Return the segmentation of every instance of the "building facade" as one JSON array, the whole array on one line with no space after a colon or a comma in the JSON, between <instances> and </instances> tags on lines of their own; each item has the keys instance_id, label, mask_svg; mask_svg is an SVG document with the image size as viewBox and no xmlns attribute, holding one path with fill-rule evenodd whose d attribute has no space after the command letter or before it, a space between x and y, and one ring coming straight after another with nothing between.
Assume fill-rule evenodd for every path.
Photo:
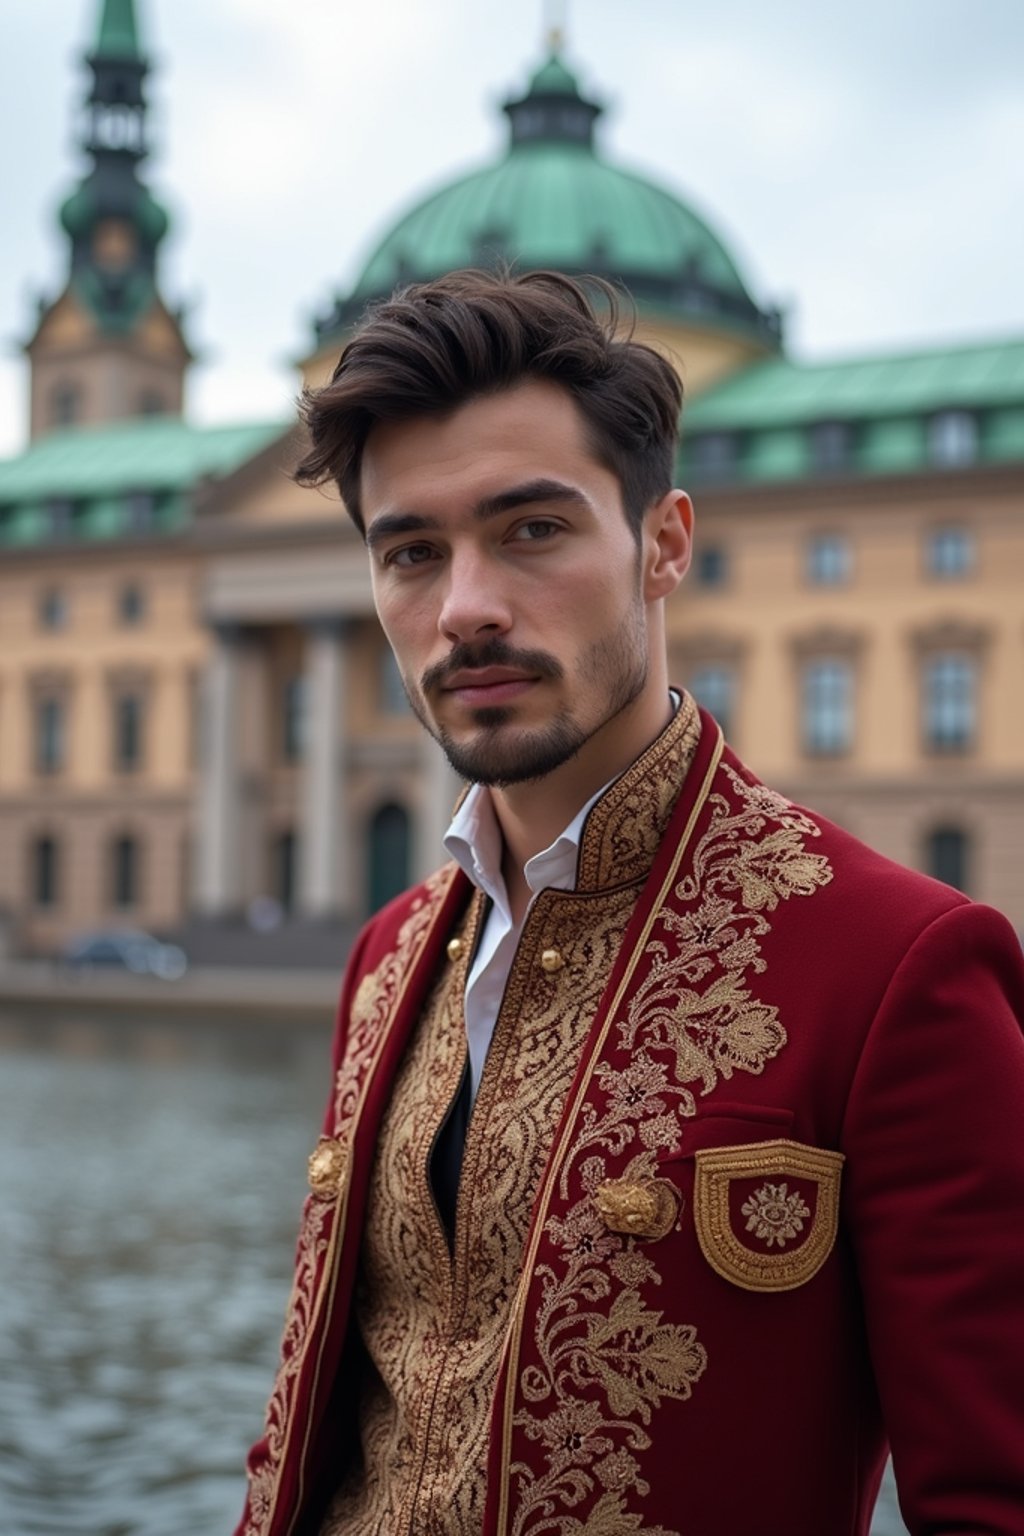
<instances>
[{"instance_id":1,"label":"building facade","mask_svg":"<svg viewBox=\"0 0 1024 1536\"><path fill-rule=\"evenodd\" d=\"M189 352L181 317L161 294L158 258L168 219L144 184L147 70L132 0L102 0L90 67L85 175L62 209L69 278L29 337L32 443L0 468L0 899L24 948L47 951L86 927L225 928L281 911L287 931L343 932L413 877L433 867L457 784L411 715L373 612L363 546L337 501L289 480L300 444L291 421L201 429L181 415ZM715 711L737 749L771 782L829 814L880 850L998 905L1024 930L1024 727L1018 706L1024 674L1024 342L808 366L786 354L779 312L755 301L725 246L680 198L605 159L597 140L599 115L554 45L522 94L509 101L506 153L405 212L315 330L303 377L314 384L327 376L364 304L403 282L497 259L607 277L628 287L638 304L638 330L681 368L687 394L680 476L695 498L700 529L694 571L668 614L674 674Z\"/></svg>"}]
</instances>

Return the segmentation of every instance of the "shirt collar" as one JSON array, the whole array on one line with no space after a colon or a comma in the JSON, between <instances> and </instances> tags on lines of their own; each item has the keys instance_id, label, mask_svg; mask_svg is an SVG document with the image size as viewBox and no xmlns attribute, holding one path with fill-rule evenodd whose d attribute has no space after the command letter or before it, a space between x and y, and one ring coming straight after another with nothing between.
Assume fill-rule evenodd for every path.
<instances>
[{"instance_id":1,"label":"shirt collar","mask_svg":"<svg viewBox=\"0 0 1024 1536\"><path fill-rule=\"evenodd\" d=\"M508 899L501 868L503 843L489 788L474 784L457 809L444 839L445 850L459 865L470 880L504 913L508 913ZM605 784L584 804L561 834L546 848L530 858L524 866L524 876L533 895L546 888L572 889L575 880L579 841L587 815L609 786Z\"/></svg>"},{"instance_id":2,"label":"shirt collar","mask_svg":"<svg viewBox=\"0 0 1024 1536\"><path fill-rule=\"evenodd\" d=\"M475 783L469 790L457 808L443 840L446 851L459 865L468 878L506 915L509 909L506 888L501 869L503 843L489 788ZM523 868L526 881L533 895L546 888L571 890L575 883L580 839L588 814L615 780L609 780L580 809L560 835L545 849L532 856ZM671 695L674 711L678 711L681 696L672 688Z\"/></svg>"}]
</instances>

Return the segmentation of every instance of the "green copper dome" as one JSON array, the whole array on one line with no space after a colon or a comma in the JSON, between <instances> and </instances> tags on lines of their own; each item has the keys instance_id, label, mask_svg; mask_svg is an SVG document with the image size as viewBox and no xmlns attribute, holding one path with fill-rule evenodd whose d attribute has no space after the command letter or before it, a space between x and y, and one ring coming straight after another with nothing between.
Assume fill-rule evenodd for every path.
<instances>
[{"instance_id":1,"label":"green copper dome","mask_svg":"<svg viewBox=\"0 0 1024 1536\"><path fill-rule=\"evenodd\" d=\"M374 250L354 286L317 325L318 341L328 341L352 325L369 301L388 295L396 286L435 277L455 268L488 265L505 258L525 269L548 267L574 273L593 273L624 284L640 305L669 317L745 332L774 347L779 343L779 315L761 311L751 298L731 255L702 219L670 192L650 180L608 163L594 148L594 126L603 108L583 97L573 75L554 51L534 74L525 95L504 105L511 129L508 150L499 161L445 185L407 212Z\"/></svg>"}]
</instances>

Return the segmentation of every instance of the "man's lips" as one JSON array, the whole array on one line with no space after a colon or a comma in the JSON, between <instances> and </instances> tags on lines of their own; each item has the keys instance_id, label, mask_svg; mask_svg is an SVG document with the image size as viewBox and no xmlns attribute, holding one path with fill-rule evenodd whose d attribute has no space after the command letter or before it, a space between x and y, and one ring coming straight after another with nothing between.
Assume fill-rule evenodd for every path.
<instances>
[{"instance_id":1,"label":"man's lips","mask_svg":"<svg viewBox=\"0 0 1024 1536\"><path fill-rule=\"evenodd\" d=\"M537 680L536 676L515 669L502 667L459 670L446 680L443 686L444 693L453 694L462 702L479 706L500 703L516 698L529 689Z\"/></svg>"}]
</instances>

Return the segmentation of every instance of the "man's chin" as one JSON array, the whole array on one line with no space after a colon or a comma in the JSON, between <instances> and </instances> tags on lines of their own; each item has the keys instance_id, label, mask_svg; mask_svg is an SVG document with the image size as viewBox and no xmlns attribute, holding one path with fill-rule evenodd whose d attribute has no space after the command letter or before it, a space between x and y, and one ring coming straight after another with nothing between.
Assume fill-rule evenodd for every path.
<instances>
[{"instance_id":1,"label":"man's chin","mask_svg":"<svg viewBox=\"0 0 1024 1536\"><path fill-rule=\"evenodd\" d=\"M480 729L468 739L457 740L446 730L437 731L436 737L454 771L468 782L499 788L543 779L577 755L587 739L586 735L574 721L564 716L541 730L515 730L508 727L508 712L500 708L475 711L474 718ZM485 715L499 718L482 719Z\"/></svg>"}]
</instances>

